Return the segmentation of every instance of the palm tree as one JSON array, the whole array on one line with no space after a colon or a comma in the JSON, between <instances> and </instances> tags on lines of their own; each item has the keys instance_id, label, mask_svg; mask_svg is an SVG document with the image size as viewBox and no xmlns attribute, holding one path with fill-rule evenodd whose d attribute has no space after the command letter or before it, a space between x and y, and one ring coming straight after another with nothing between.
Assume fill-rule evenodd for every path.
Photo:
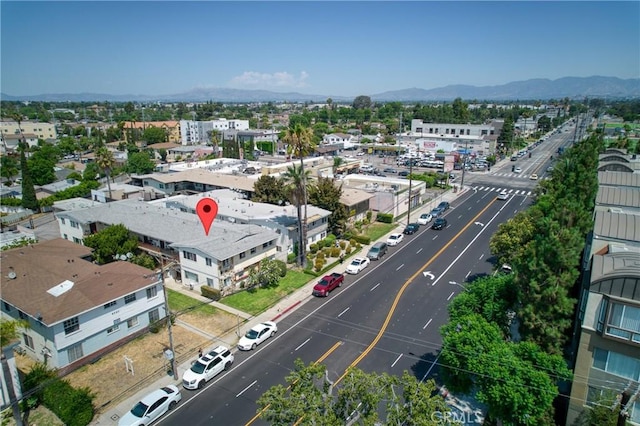
<instances>
[{"instance_id":1,"label":"palm tree","mask_svg":"<svg viewBox=\"0 0 640 426\"><path fill-rule=\"evenodd\" d=\"M107 178L108 191L110 200L112 197L112 193L110 183L110 179L111 173L115 164L115 160L112 152L105 147L101 147L96 153L96 160L98 167L103 170Z\"/></svg>"},{"instance_id":2,"label":"palm tree","mask_svg":"<svg viewBox=\"0 0 640 426\"><path fill-rule=\"evenodd\" d=\"M303 238L304 244L301 248L302 252L301 262L303 267L305 264L305 257L307 234L307 175L304 171L304 157L314 152L316 146L313 140L313 130L298 123L292 129L291 127L286 130L283 140L287 145L287 154L299 157L300 161L300 174L302 178L299 183L301 187L302 199L304 206L304 219L301 224L302 228L301 233Z\"/></svg>"},{"instance_id":3,"label":"palm tree","mask_svg":"<svg viewBox=\"0 0 640 426\"><path fill-rule=\"evenodd\" d=\"M282 176L287 186L285 189L292 203L293 202L297 209L298 223L298 265L304 268L306 259L306 236L304 233L304 228L302 225L302 204L306 202L306 188L304 187L308 173L308 171L304 172L301 168L295 166L288 167L286 172Z\"/></svg>"}]
</instances>

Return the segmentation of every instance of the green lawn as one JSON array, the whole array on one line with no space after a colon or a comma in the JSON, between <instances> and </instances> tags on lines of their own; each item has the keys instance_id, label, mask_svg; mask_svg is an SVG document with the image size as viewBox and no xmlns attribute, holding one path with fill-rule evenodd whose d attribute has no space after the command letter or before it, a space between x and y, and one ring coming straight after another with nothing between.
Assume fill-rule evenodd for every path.
<instances>
[{"instance_id":1,"label":"green lawn","mask_svg":"<svg viewBox=\"0 0 640 426\"><path fill-rule=\"evenodd\" d=\"M275 304L287 295L293 292L303 286L311 280L315 278L307 274L294 270L288 270L286 276L281 279L277 287L265 289L261 288L251 291L243 291L223 298L219 301L226 305L254 315L259 314Z\"/></svg>"},{"instance_id":2,"label":"green lawn","mask_svg":"<svg viewBox=\"0 0 640 426\"><path fill-rule=\"evenodd\" d=\"M388 233L398 225L394 223L390 224L378 222L374 222L366 227L365 234L370 237L371 241L373 242L379 239Z\"/></svg>"},{"instance_id":3,"label":"green lawn","mask_svg":"<svg viewBox=\"0 0 640 426\"><path fill-rule=\"evenodd\" d=\"M167 294L169 307L172 312L185 312L190 311L208 315L216 314L217 310L216 308L179 292L173 290L167 289Z\"/></svg>"}]
</instances>

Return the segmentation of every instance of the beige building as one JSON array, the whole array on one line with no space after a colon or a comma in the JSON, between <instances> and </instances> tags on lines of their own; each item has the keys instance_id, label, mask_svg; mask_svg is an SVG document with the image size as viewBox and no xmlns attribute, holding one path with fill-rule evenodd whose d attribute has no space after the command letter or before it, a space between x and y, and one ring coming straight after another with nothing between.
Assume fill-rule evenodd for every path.
<instances>
[{"instance_id":1,"label":"beige building","mask_svg":"<svg viewBox=\"0 0 640 426\"><path fill-rule=\"evenodd\" d=\"M38 139L49 140L54 140L58 138L54 124L46 122L41 122L21 121L19 127L17 121L2 121L0 124L0 131L2 136L19 135L21 130L23 134L35 135Z\"/></svg>"},{"instance_id":2,"label":"beige building","mask_svg":"<svg viewBox=\"0 0 640 426\"><path fill-rule=\"evenodd\" d=\"M124 128L123 126L125 142L128 142L128 138L130 133L129 130L135 129L142 133L147 127L155 127L164 129L167 135L167 139L166 142L175 143L179 144L181 139L180 126L180 121L170 120L168 121L157 121L135 122L130 121L124 122Z\"/></svg>"},{"instance_id":3,"label":"beige building","mask_svg":"<svg viewBox=\"0 0 640 426\"><path fill-rule=\"evenodd\" d=\"M576 331L574 338L574 375L568 409L567 425L573 424L581 412L605 401L603 397L617 397L616 402L609 402L607 406L616 405L621 407L628 423L640 426L640 174L620 171L599 171L598 175L599 187L594 215L594 228L585 248L585 257ZM623 153L617 152L625 164L632 164L635 160Z\"/></svg>"}]
</instances>

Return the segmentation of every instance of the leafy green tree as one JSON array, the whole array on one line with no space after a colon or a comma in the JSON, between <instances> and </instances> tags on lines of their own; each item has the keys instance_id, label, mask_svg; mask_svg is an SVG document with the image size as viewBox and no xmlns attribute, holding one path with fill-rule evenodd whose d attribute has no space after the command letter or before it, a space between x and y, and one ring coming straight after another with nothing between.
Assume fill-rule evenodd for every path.
<instances>
[{"instance_id":1,"label":"leafy green tree","mask_svg":"<svg viewBox=\"0 0 640 426\"><path fill-rule=\"evenodd\" d=\"M121 224L109 226L98 232L84 238L84 245L94 249L93 255L97 262L101 264L105 264L114 261L114 256L130 253L135 253L138 247L138 243L135 237L132 236L127 228Z\"/></svg>"},{"instance_id":2,"label":"leafy green tree","mask_svg":"<svg viewBox=\"0 0 640 426\"><path fill-rule=\"evenodd\" d=\"M4 347L19 340L22 330L29 328L29 323L25 320L8 320L0 317L0 347Z\"/></svg>"},{"instance_id":3,"label":"leafy green tree","mask_svg":"<svg viewBox=\"0 0 640 426\"><path fill-rule=\"evenodd\" d=\"M576 426L617 426L619 421L621 408L618 399L618 394L613 391L606 391L596 400L592 403L590 407L585 407L573 425Z\"/></svg>"},{"instance_id":4,"label":"leafy green tree","mask_svg":"<svg viewBox=\"0 0 640 426\"><path fill-rule=\"evenodd\" d=\"M348 216L347 208L341 203L342 189L342 184L337 187L333 179L321 177L314 184L309 186L308 195L308 200L311 204L331 212L328 222L329 232L337 236L342 236L346 228L346 223Z\"/></svg>"},{"instance_id":5,"label":"leafy green tree","mask_svg":"<svg viewBox=\"0 0 640 426\"><path fill-rule=\"evenodd\" d=\"M51 144L46 143L34 149L30 157L27 161L30 174L35 185L45 185L56 181L54 169L60 155L59 150Z\"/></svg>"},{"instance_id":6,"label":"leafy green tree","mask_svg":"<svg viewBox=\"0 0 640 426\"><path fill-rule=\"evenodd\" d=\"M252 201L272 204L277 205L282 205L287 198L287 195L284 180L275 177L270 175L263 175L258 178L254 184L254 191L252 197Z\"/></svg>"},{"instance_id":7,"label":"leafy green tree","mask_svg":"<svg viewBox=\"0 0 640 426\"><path fill-rule=\"evenodd\" d=\"M455 123L468 123L470 119L470 116L468 108L468 104L462 101L462 99L458 97L453 101L452 106Z\"/></svg>"},{"instance_id":8,"label":"leafy green tree","mask_svg":"<svg viewBox=\"0 0 640 426\"><path fill-rule=\"evenodd\" d=\"M530 215L525 211L518 213L506 222L500 224L497 232L492 235L489 246L492 254L497 257L497 265L507 264L511 264L514 259L521 257L526 244L532 239L535 233L534 223Z\"/></svg>"},{"instance_id":9,"label":"leafy green tree","mask_svg":"<svg viewBox=\"0 0 640 426\"><path fill-rule=\"evenodd\" d=\"M441 396L437 395L435 384L432 380L421 382L405 371L401 377L396 377L386 374L366 373L356 368L351 368L344 376L344 381L338 386L329 381L325 365L313 363L306 365L298 358L294 363L294 370L285 378L289 386L277 385L267 390L258 400L258 412L263 420L276 425L295 424L332 426L351 424L349 419L356 419L356 424L373 425L396 425L400 424L434 426L442 424L437 414L445 414L449 411Z\"/></svg>"},{"instance_id":10,"label":"leafy green tree","mask_svg":"<svg viewBox=\"0 0 640 426\"><path fill-rule=\"evenodd\" d=\"M39 206L35 191L35 189L26 158L25 151L27 149L26 145L23 141L20 145L20 164L22 180L21 184L22 192L22 206L27 209L37 212L39 211Z\"/></svg>"},{"instance_id":11,"label":"leafy green tree","mask_svg":"<svg viewBox=\"0 0 640 426\"><path fill-rule=\"evenodd\" d=\"M139 152L128 155L128 158L126 168L127 173L136 174L147 174L152 172L155 168L155 163L151 159L149 153L145 151L146 152Z\"/></svg>"},{"instance_id":12,"label":"leafy green tree","mask_svg":"<svg viewBox=\"0 0 640 426\"><path fill-rule=\"evenodd\" d=\"M89 162L91 163L87 163L85 168L83 172L83 181L97 181L101 175L101 171L97 163L95 162Z\"/></svg>"},{"instance_id":13,"label":"leafy green tree","mask_svg":"<svg viewBox=\"0 0 640 426\"><path fill-rule=\"evenodd\" d=\"M0 176L7 181L8 185L12 185L14 178L19 172L19 163L15 156L11 155L3 155L0 159Z\"/></svg>"},{"instance_id":14,"label":"leafy green tree","mask_svg":"<svg viewBox=\"0 0 640 426\"><path fill-rule=\"evenodd\" d=\"M159 157L160 155L161 162L165 163L167 158L168 153L166 149L164 148L162 148L158 150Z\"/></svg>"},{"instance_id":15,"label":"leafy green tree","mask_svg":"<svg viewBox=\"0 0 640 426\"><path fill-rule=\"evenodd\" d=\"M168 137L166 130L163 128L152 126L145 128L142 136L142 140L145 141L149 144L154 144L159 143L166 142Z\"/></svg>"},{"instance_id":16,"label":"leafy green tree","mask_svg":"<svg viewBox=\"0 0 640 426\"><path fill-rule=\"evenodd\" d=\"M260 261L259 266L252 269L248 279L250 287L257 287L269 288L277 286L278 283L281 277L281 270L280 265L277 260L264 258Z\"/></svg>"},{"instance_id":17,"label":"leafy green tree","mask_svg":"<svg viewBox=\"0 0 640 426\"><path fill-rule=\"evenodd\" d=\"M372 104L371 98L369 96L361 95L355 98L352 104L352 107L356 110L364 109L367 108L371 108Z\"/></svg>"}]
</instances>

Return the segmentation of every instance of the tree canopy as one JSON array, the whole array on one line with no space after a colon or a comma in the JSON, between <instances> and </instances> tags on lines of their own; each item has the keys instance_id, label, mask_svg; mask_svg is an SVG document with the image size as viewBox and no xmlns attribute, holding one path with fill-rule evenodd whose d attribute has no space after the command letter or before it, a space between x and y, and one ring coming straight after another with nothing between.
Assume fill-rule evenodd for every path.
<instances>
[{"instance_id":1,"label":"tree canopy","mask_svg":"<svg viewBox=\"0 0 640 426\"><path fill-rule=\"evenodd\" d=\"M101 264L109 263L115 260L114 256L119 255L125 255L129 253L135 254L138 247L138 243L135 237L132 236L127 228L121 224L116 225L112 225L94 234L84 237L84 245L94 249L93 254L96 261Z\"/></svg>"}]
</instances>

